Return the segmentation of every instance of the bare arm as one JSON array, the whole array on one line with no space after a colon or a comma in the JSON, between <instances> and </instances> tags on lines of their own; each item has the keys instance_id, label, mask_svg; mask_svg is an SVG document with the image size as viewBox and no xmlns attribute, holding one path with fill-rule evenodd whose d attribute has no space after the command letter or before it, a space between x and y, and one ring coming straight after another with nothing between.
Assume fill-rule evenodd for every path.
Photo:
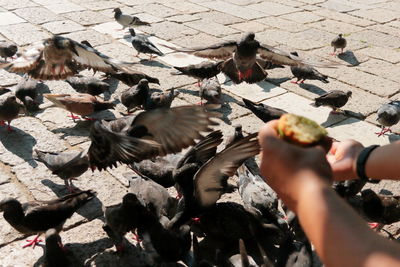
<instances>
[{"instance_id":1,"label":"bare arm","mask_svg":"<svg viewBox=\"0 0 400 267\"><path fill-rule=\"evenodd\" d=\"M373 179L385 179L400 180L400 141L380 147L379 147L371 153L366 163L365 168L367 176ZM364 147L359 143L353 140L344 140L346 141L334 143L331 150L331 155L328 155L328 160L330 163L333 171L334 179L338 181L342 180L357 179L356 164L357 158L359 154Z\"/></svg>"},{"instance_id":2,"label":"bare arm","mask_svg":"<svg viewBox=\"0 0 400 267\"><path fill-rule=\"evenodd\" d=\"M300 148L278 139L276 135L276 121L272 121L261 129L259 136L262 149L261 166L262 175L268 183L278 194L288 207L296 213L305 232L315 247L323 262L328 266L400 266L400 245L381 237L368 228L363 220L331 189L330 182L332 178L332 171L322 148Z\"/></svg>"}]
</instances>

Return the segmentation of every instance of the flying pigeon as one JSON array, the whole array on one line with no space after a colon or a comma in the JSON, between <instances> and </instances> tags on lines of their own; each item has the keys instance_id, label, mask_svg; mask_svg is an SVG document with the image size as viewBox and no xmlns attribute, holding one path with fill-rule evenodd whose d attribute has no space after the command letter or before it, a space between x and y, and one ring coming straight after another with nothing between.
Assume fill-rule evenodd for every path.
<instances>
[{"instance_id":1,"label":"flying pigeon","mask_svg":"<svg viewBox=\"0 0 400 267\"><path fill-rule=\"evenodd\" d=\"M89 159L92 167L97 167L100 171L109 167L116 166L117 162L129 164L158 156L163 156L172 153L176 153L189 146L195 144L194 140L202 138L202 132L207 132L211 131L210 126L218 124L211 119L219 116L217 113L206 111L205 107L193 106L182 106L170 108L161 108L149 111L142 112L135 116L129 116L110 121L96 121L92 126L89 136L92 142L89 149Z\"/></svg>"},{"instance_id":2,"label":"flying pigeon","mask_svg":"<svg viewBox=\"0 0 400 267\"><path fill-rule=\"evenodd\" d=\"M8 131L13 131L13 130L10 125L11 121L16 118L17 118L20 112L25 110L23 103L17 98L13 92L10 92L0 95L0 126L5 126L5 121L7 121L8 125L7 127Z\"/></svg>"},{"instance_id":3,"label":"flying pigeon","mask_svg":"<svg viewBox=\"0 0 400 267\"><path fill-rule=\"evenodd\" d=\"M265 123L272 120L279 119L283 114L287 113L287 112L281 109L272 107L264 104L262 103L255 103L247 99L243 98L242 99L242 100L245 105L245 107L252 111L255 115Z\"/></svg>"},{"instance_id":4,"label":"flying pigeon","mask_svg":"<svg viewBox=\"0 0 400 267\"><path fill-rule=\"evenodd\" d=\"M118 80L129 86L133 86L138 84L142 79L146 79L149 83L153 83L160 84L159 79L150 76L144 73L138 71L134 71L132 70L128 72L119 71L115 73L109 74L107 75Z\"/></svg>"},{"instance_id":5,"label":"flying pigeon","mask_svg":"<svg viewBox=\"0 0 400 267\"><path fill-rule=\"evenodd\" d=\"M8 57L12 57L17 53L18 49L17 45L13 43L5 41L1 42L0 43L0 57L4 58L6 62Z\"/></svg>"},{"instance_id":6,"label":"flying pigeon","mask_svg":"<svg viewBox=\"0 0 400 267\"><path fill-rule=\"evenodd\" d=\"M217 78L213 77L214 78L204 79L202 82L199 89L199 95L201 99L200 105L201 104L203 99L207 100L207 103L214 104L221 104L221 100L222 92L221 86Z\"/></svg>"},{"instance_id":7,"label":"flying pigeon","mask_svg":"<svg viewBox=\"0 0 400 267\"><path fill-rule=\"evenodd\" d=\"M72 181L81 175L86 172L89 167L89 162L87 154L87 150L81 151L67 151L60 153L53 153L40 151L36 149L35 152L37 156L37 160L45 164L48 169L53 172L52 174L56 175L63 179L66 187L71 194L75 189L72 183Z\"/></svg>"},{"instance_id":8,"label":"flying pigeon","mask_svg":"<svg viewBox=\"0 0 400 267\"><path fill-rule=\"evenodd\" d=\"M140 36L136 35L135 31L131 28L129 30L131 34L132 38L131 42L137 53L136 57L138 57L140 53L149 54L150 56L149 60L152 60L153 56L153 54L161 56L165 55L148 39L148 38L142 35Z\"/></svg>"},{"instance_id":9,"label":"flying pigeon","mask_svg":"<svg viewBox=\"0 0 400 267\"><path fill-rule=\"evenodd\" d=\"M143 21L141 21L138 17L129 15L123 14L120 8L115 8L113 11L115 20L123 27L122 30L123 30L127 27L144 26L142 25L149 26L150 26L150 23Z\"/></svg>"},{"instance_id":10,"label":"flying pigeon","mask_svg":"<svg viewBox=\"0 0 400 267\"><path fill-rule=\"evenodd\" d=\"M76 211L90 200L94 198L96 194L93 190L89 190L73 194L67 195L61 198L48 201L33 201L21 204L19 201L13 198L7 198L0 201L0 212L4 212L3 216L10 225L18 231L24 234L38 234L35 238L23 247L34 246L40 242L39 239L40 234L46 232L48 229L53 228L60 232L66 220L72 216Z\"/></svg>"},{"instance_id":11,"label":"flying pigeon","mask_svg":"<svg viewBox=\"0 0 400 267\"><path fill-rule=\"evenodd\" d=\"M109 109L113 109L115 105L113 103L101 100L89 94L80 94L43 94L43 96L54 104L58 107L66 110L71 113L70 117L75 121L75 119L79 119L79 117L72 114L78 114L85 118L91 120L87 116L93 113Z\"/></svg>"},{"instance_id":12,"label":"flying pigeon","mask_svg":"<svg viewBox=\"0 0 400 267\"><path fill-rule=\"evenodd\" d=\"M68 38L57 35L34 44L26 51L20 55L17 59L12 62L0 64L0 68L4 68L12 72L17 72L26 73L34 79L45 80L60 80L65 79L78 73L81 68L89 68L95 71L101 71L107 73L114 73L118 70L128 72L131 70L129 63L118 61L107 56L92 48Z\"/></svg>"},{"instance_id":13,"label":"flying pigeon","mask_svg":"<svg viewBox=\"0 0 400 267\"><path fill-rule=\"evenodd\" d=\"M248 83L255 83L263 80L266 78L267 74L257 61L257 55L261 58L269 61L275 64L293 66L297 66L306 65L324 67L334 67L333 63L314 62L303 59L267 45L261 44L255 39L255 34L251 32L245 35L240 41L229 41L209 46L202 47L188 48L180 49L164 45L165 46L175 51L188 53L196 56L214 59L222 59L224 62L221 67L222 72L228 76L233 82L238 83L244 81Z\"/></svg>"},{"instance_id":14,"label":"flying pigeon","mask_svg":"<svg viewBox=\"0 0 400 267\"><path fill-rule=\"evenodd\" d=\"M99 95L109 90L110 86L109 84L95 77L88 77L80 75L75 75L77 76L70 77L65 80L70 86L74 88L77 92L89 94L95 96Z\"/></svg>"},{"instance_id":15,"label":"flying pigeon","mask_svg":"<svg viewBox=\"0 0 400 267\"><path fill-rule=\"evenodd\" d=\"M39 104L34 100L37 98L38 94L38 89L39 83L35 80L28 77L22 77L18 84L13 88L14 91L17 98L22 101L24 105L28 111L37 111L39 107L38 106Z\"/></svg>"},{"instance_id":16,"label":"flying pigeon","mask_svg":"<svg viewBox=\"0 0 400 267\"><path fill-rule=\"evenodd\" d=\"M393 101L391 102L383 105L378 109L377 114L378 116L377 121L382 125L382 129L380 133L375 133L379 136L383 135L387 132L392 132L390 128L392 126L398 123L400 119L400 101Z\"/></svg>"},{"instance_id":17,"label":"flying pigeon","mask_svg":"<svg viewBox=\"0 0 400 267\"><path fill-rule=\"evenodd\" d=\"M150 89L148 84L148 80L144 79L141 79L138 84L131 87L127 89L121 94L120 99L121 103L126 107L128 112L129 112L133 111L131 110L138 107L141 108L146 100L148 96L149 92Z\"/></svg>"},{"instance_id":18,"label":"flying pigeon","mask_svg":"<svg viewBox=\"0 0 400 267\"><path fill-rule=\"evenodd\" d=\"M327 106L332 108L334 110L331 112L335 113L340 112L340 108L344 106L352 95L352 91L342 92L344 91L337 90L333 90L316 98L315 99L315 106L319 107L320 106Z\"/></svg>"},{"instance_id":19,"label":"flying pigeon","mask_svg":"<svg viewBox=\"0 0 400 267\"><path fill-rule=\"evenodd\" d=\"M202 62L198 64L192 64L187 66L181 67L174 66L175 69L179 71L179 73L171 73L175 75L178 74L183 74L194 78L198 80L198 85L200 88L200 81L204 79L209 79L213 77L216 77L221 71L221 66L223 62L223 61L214 62L212 61L205 61L207 62Z\"/></svg>"},{"instance_id":20,"label":"flying pigeon","mask_svg":"<svg viewBox=\"0 0 400 267\"><path fill-rule=\"evenodd\" d=\"M147 96L143 104L143 107L146 111L161 108L170 108L173 100L180 94L177 90L176 92L174 88L170 90L165 92L151 92L153 93L148 92Z\"/></svg>"},{"instance_id":21,"label":"flying pigeon","mask_svg":"<svg viewBox=\"0 0 400 267\"><path fill-rule=\"evenodd\" d=\"M341 52L339 53L343 53L344 48L346 47L347 43L346 39L343 36L343 34L340 34L334 38L331 42L331 46L332 46L334 50L332 54L332 55L336 55L336 51L337 49L341 49Z\"/></svg>"},{"instance_id":22,"label":"flying pigeon","mask_svg":"<svg viewBox=\"0 0 400 267\"><path fill-rule=\"evenodd\" d=\"M327 76L322 74L312 67L310 66L304 65L302 66L291 66L290 68L292 73L297 79L297 81L293 81L290 83L294 83L296 84L300 83L304 83L305 80L319 80L324 83L329 83L328 78ZM297 52L292 52L291 54L295 56L299 56Z\"/></svg>"}]
</instances>

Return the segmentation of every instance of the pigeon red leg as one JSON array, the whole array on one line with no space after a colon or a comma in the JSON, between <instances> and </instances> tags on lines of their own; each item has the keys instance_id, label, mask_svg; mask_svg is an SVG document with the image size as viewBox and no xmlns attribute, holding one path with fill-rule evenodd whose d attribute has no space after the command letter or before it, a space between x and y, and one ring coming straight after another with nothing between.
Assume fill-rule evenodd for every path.
<instances>
[{"instance_id":1,"label":"pigeon red leg","mask_svg":"<svg viewBox=\"0 0 400 267\"><path fill-rule=\"evenodd\" d=\"M374 230L375 229L376 229L380 226L379 223L375 223L377 222L373 223L368 223L369 227Z\"/></svg>"},{"instance_id":2,"label":"pigeon red leg","mask_svg":"<svg viewBox=\"0 0 400 267\"><path fill-rule=\"evenodd\" d=\"M303 79L303 81L302 79L300 83L303 84L304 84L305 79Z\"/></svg>"},{"instance_id":3,"label":"pigeon red leg","mask_svg":"<svg viewBox=\"0 0 400 267\"><path fill-rule=\"evenodd\" d=\"M83 119L89 121L94 121L98 119L87 117L83 117Z\"/></svg>"},{"instance_id":4,"label":"pigeon red leg","mask_svg":"<svg viewBox=\"0 0 400 267\"><path fill-rule=\"evenodd\" d=\"M73 114L72 112L69 116L68 114L68 117L71 117L74 122L75 122L76 119L80 119L80 117L78 116L73 115Z\"/></svg>"},{"instance_id":5,"label":"pigeon red leg","mask_svg":"<svg viewBox=\"0 0 400 267\"><path fill-rule=\"evenodd\" d=\"M33 250L35 247L35 246L41 242L43 241L39 239L40 235L38 235L32 240L27 240L25 241L30 242L22 247L24 248L28 247L33 246Z\"/></svg>"},{"instance_id":6,"label":"pigeon red leg","mask_svg":"<svg viewBox=\"0 0 400 267\"><path fill-rule=\"evenodd\" d=\"M8 121L7 130L9 132L13 132L14 131L10 125L10 121Z\"/></svg>"},{"instance_id":7,"label":"pigeon red leg","mask_svg":"<svg viewBox=\"0 0 400 267\"><path fill-rule=\"evenodd\" d=\"M299 82L299 79L295 80L297 81L291 81L291 83L296 84L300 83Z\"/></svg>"},{"instance_id":8,"label":"pigeon red leg","mask_svg":"<svg viewBox=\"0 0 400 267\"><path fill-rule=\"evenodd\" d=\"M197 82L197 86L200 87L201 86L200 81L199 79Z\"/></svg>"},{"instance_id":9,"label":"pigeon red leg","mask_svg":"<svg viewBox=\"0 0 400 267\"><path fill-rule=\"evenodd\" d=\"M4 120L0 120L0 126L5 126L6 124Z\"/></svg>"},{"instance_id":10,"label":"pigeon red leg","mask_svg":"<svg viewBox=\"0 0 400 267\"><path fill-rule=\"evenodd\" d=\"M142 241L142 239L140 239L138 235L135 233L134 233L132 238L139 243L143 242Z\"/></svg>"},{"instance_id":11,"label":"pigeon red leg","mask_svg":"<svg viewBox=\"0 0 400 267\"><path fill-rule=\"evenodd\" d=\"M385 128L383 125L381 132L374 133L378 135L379 138L381 136L388 132L392 133L390 132L392 132L390 128L391 127Z\"/></svg>"},{"instance_id":12,"label":"pigeon red leg","mask_svg":"<svg viewBox=\"0 0 400 267\"><path fill-rule=\"evenodd\" d=\"M196 218L192 218L191 220L196 223L200 223L200 218L198 217L194 217Z\"/></svg>"},{"instance_id":13,"label":"pigeon red leg","mask_svg":"<svg viewBox=\"0 0 400 267\"><path fill-rule=\"evenodd\" d=\"M176 197L175 198L179 200L180 199L182 198L182 194L179 192L178 192Z\"/></svg>"}]
</instances>

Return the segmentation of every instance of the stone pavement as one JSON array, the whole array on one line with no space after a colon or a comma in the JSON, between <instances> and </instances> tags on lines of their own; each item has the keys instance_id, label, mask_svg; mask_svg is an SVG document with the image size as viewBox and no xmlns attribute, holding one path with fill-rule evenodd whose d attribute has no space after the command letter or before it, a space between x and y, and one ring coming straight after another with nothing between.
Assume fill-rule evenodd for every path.
<instances>
[{"instance_id":1,"label":"stone pavement","mask_svg":"<svg viewBox=\"0 0 400 267\"><path fill-rule=\"evenodd\" d=\"M88 40L100 51L115 58L128 61L138 61L126 35L114 21L112 10L116 7L152 23L152 27L140 27L139 31L154 35L151 39L156 43L166 43L184 47L210 44L226 39L238 38L245 31L254 31L261 42L289 51L297 51L304 57L332 59L330 42L335 35L342 32L348 40L347 52L335 61L347 63L352 66L319 70L329 76L329 84L311 81L299 86L290 83L291 74L289 68L270 70L266 81L252 85L246 84L234 85L221 74L219 78L223 85L225 103L222 108L223 116L221 127L224 133L232 132L232 125L240 123L247 133L257 131L262 124L255 116L239 105L240 98L244 97L309 117L326 126L331 136L339 140L354 138L366 145L375 144L386 144L398 139L396 133L378 138L375 134L379 129L376 123L376 111L379 106L391 100L400 100L400 19L400 2L396 0L221 0L212 1L204 0L179 1L167 0L103 0L99 1L61 0L0 0L0 40L10 40L22 47L55 34L63 34L77 41ZM70 149L87 147L89 122L74 123L65 117L68 112L54 107L50 107L30 117L22 117L12 122L16 132L9 134L3 127L0 131L0 198L12 196L24 201L37 199L46 200L65 194L62 181L54 176L41 164L32 159L32 148L56 152ZM103 172L85 173L75 184L82 189L95 189L99 196L67 221L62 237L64 242L71 251L88 265L107 266L140 266L143 260L138 252L134 260L117 258L112 252L113 248L102 229L102 205L117 204L128 189L122 173L128 170L122 166L115 169ZM203 60L183 54L168 54L168 49L160 48L167 54L156 61L140 64L140 70L159 78L162 89L179 88L181 93L173 105L193 104L199 101L195 80L184 76L170 76L170 65L185 65ZM24 237L11 228L0 215L0 266L33 266L43 254L42 247L21 249ZM344 109L364 115L366 120L338 115L330 115L328 108L316 108L310 105L314 97L332 89L351 90L354 95ZM43 83L42 92L64 93L75 92L66 82L54 82ZM10 87L17 83L21 76L0 70L0 86ZM118 102L118 94L128 86L111 81L114 94L104 96ZM392 182L381 182L376 188L400 193ZM122 106L114 111L100 112L99 117L121 116ZM227 195L225 199L237 199L237 195ZM394 233L398 226L392 226L387 228ZM400 127L396 126L394 132L400 133Z\"/></svg>"}]
</instances>

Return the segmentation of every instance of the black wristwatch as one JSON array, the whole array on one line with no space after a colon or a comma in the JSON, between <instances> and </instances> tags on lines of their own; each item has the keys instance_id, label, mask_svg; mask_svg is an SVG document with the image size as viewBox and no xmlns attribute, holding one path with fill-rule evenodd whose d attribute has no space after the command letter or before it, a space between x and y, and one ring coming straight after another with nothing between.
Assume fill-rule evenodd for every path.
<instances>
[{"instance_id":1,"label":"black wristwatch","mask_svg":"<svg viewBox=\"0 0 400 267\"><path fill-rule=\"evenodd\" d=\"M379 147L379 145L373 145L368 147L367 147L362 150L357 159L356 167L356 171L358 176L361 180L366 181L369 179L366 174L365 169L365 165L370 155L373 150Z\"/></svg>"}]
</instances>

